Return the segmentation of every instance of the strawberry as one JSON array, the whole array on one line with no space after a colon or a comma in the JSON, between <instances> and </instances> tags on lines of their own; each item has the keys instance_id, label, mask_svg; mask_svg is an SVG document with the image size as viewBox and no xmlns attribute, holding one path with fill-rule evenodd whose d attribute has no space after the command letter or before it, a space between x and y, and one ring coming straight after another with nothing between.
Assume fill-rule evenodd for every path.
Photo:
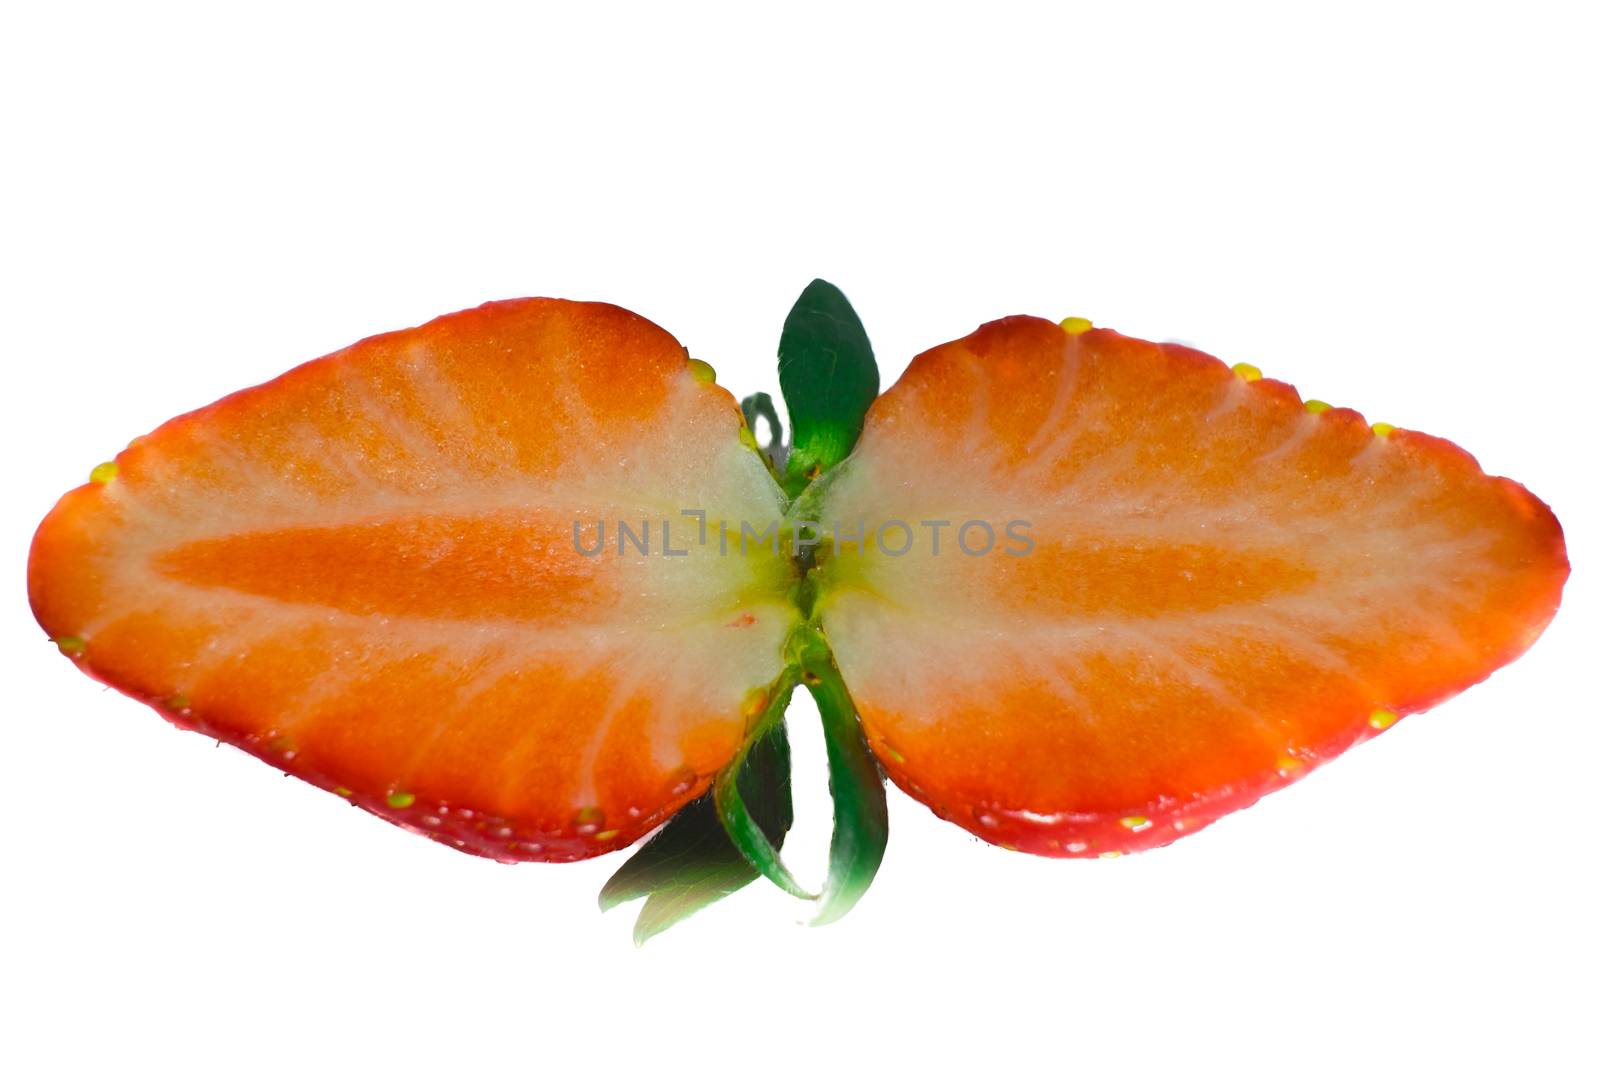
<instances>
[{"instance_id":1,"label":"strawberry","mask_svg":"<svg viewBox=\"0 0 1600 1067\"><path fill-rule=\"evenodd\" d=\"M866 527L869 543L820 558L816 610L876 754L898 786L985 840L1046 855L1091 856L1163 845L1255 800L1365 739L1475 683L1525 651L1553 616L1568 569L1560 528L1550 510L1518 483L1484 475L1468 453L1434 436L1367 422L1355 411L1302 400L1292 387L1183 347L1142 342L1082 322L1012 317L921 355L871 409L855 452L812 489L821 512L846 532ZM950 522L937 554L925 520Z\"/></svg>"},{"instance_id":2,"label":"strawberry","mask_svg":"<svg viewBox=\"0 0 1600 1067\"><path fill-rule=\"evenodd\" d=\"M507 861L579 859L620 848L678 815L615 875L601 904L646 896L640 940L762 874L836 919L871 883L888 837L883 774L944 817L997 844L1055 856L1104 856L1165 843L1199 828L1486 676L1524 651L1554 615L1568 568L1559 525L1543 503L1446 442L1298 397L1292 388L1185 348L1136 341L1078 320L1005 319L923 354L882 397L867 335L839 291L816 281L786 322L778 364L793 430L786 442L769 397L737 402L662 329L617 307L542 299L504 301L368 340L163 425L99 468L43 520L29 558L29 593L40 625L81 670L151 705L172 722L228 742L391 821L463 850ZM837 818L829 880L819 894L801 887L777 854L791 815L782 716L797 684L813 691L823 718ZM760 452L745 419L772 423L773 445Z\"/></svg>"},{"instance_id":3,"label":"strawberry","mask_svg":"<svg viewBox=\"0 0 1600 1067\"><path fill-rule=\"evenodd\" d=\"M39 623L85 672L149 704L172 722L230 743L385 818L467 851L502 859L576 859L625 846L704 790L740 747L746 721L782 667L781 644L795 622L784 561L768 554L660 556L663 519L674 541L694 542L698 520L680 508L761 526L780 517L784 499L754 452L741 443L739 408L663 330L615 306L523 299L489 305L363 342L174 420L142 438L58 504L36 533L29 564L29 590ZM654 554L616 554L617 521L655 538ZM591 557L575 551L574 522L588 549L605 523L606 550Z\"/></svg>"}]
</instances>

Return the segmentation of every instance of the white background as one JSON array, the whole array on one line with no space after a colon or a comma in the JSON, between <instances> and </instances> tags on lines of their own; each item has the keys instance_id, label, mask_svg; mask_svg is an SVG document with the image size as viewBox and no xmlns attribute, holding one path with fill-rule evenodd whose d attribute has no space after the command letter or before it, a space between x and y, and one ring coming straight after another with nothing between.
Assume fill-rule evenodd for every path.
<instances>
[{"instance_id":1,"label":"white background","mask_svg":"<svg viewBox=\"0 0 1600 1067\"><path fill-rule=\"evenodd\" d=\"M12 1063L980 1062L1162 1063L1369 1062L1593 1063L1597 952L1594 802L1597 513L1595 28L1576 5L1210 9L959 6L438 5L273 5L240 14L227 5L9 5L0 34L0 345L6 465L1 548L7 698L0 755L5 825L0 1057ZM1562 613L1536 648L1487 683L1204 833L1157 852L1103 863L1037 859L985 846L894 793L890 853L874 891L839 925L808 930L801 904L759 885L635 951L627 913L597 914L593 895L619 861L504 867L434 846L192 734L79 676L32 625L22 577L30 532L60 493L163 419L359 338L493 298L537 294L612 300L662 323L739 393L775 386L774 346L787 305L816 274L840 284L869 325L888 385L915 353L1007 313L1079 314L1139 336L1187 341L1379 419L1448 436L1548 500L1565 523L1575 568ZM817 881L827 834L820 741L805 697L794 705L801 817L788 854Z\"/></svg>"}]
</instances>

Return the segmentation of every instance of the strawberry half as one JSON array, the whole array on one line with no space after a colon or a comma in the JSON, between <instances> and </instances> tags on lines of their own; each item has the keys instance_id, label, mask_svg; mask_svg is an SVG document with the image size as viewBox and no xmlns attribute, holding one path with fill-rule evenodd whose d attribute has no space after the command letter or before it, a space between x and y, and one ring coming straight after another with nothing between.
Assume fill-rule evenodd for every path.
<instances>
[{"instance_id":1,"label":"strawberry half","mask_svg":"<svg viewBox=\"0 0 1600 1067\"><path fill-rule=\"evenodd\" d=\"M1568 570L1561 530L1550 510L1518 483L1484 475L1468 453L1434 436L1367 423L1356 411L1303 402L1292 387L1186 348L1132 340L1083 320L1004 319L918 357L895 386L872 405L854 453L808 492L839 550L818 553L816 612L874 749L894 782L947 818L990 841L1051 856L1115 854L1170 842L1290 781L1362 740L1480 680L1524 651L1553 617Z\"/></svg>"},{"instance_id":2,"label":"strawberry half","mask_svg":"<svg viewBox=\"0 0 1600 1067\"><path fill-rule=\"evenodd\" d=\"M699 517L763 527L780 516L785 499L742 436L739 407L665 331L615 306L538 299L501 302L365 341L168 423L138 441L59 502L36 533L29 563L29 591L39 624L85 672L151 705L176 724L222 739L382 816L467 851L505 859L575 859L624 846L703 791L735 754L782 663L781 646L794 621L787 561L768 554L663 556L664 534L678 550L697 541ZM618 552L618 521L651 538L650 553Z\"/></svg>"}]
</instances>

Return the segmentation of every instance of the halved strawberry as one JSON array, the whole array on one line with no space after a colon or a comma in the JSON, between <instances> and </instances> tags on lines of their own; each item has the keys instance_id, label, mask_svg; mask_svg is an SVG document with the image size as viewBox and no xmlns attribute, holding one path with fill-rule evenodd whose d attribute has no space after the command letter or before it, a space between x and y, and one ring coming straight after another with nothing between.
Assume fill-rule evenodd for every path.
<instances>
[{"instance_id":1,"label":"halved strawberry","mask_svg":"<svg viewBox=\"0 0 1600 1067\"><path fill-rule=\"evenodd\" d=\"M1364 739L1472 684L1523 652L1553 616L1568 569L1561 531L1549 509L1516 482L1485 476L1468 453L1436 437L1367 423L1356 411L1303 404L1294 389L1185 348L1137 341L1087 324L1015 317L923 354L871 409L855 452L807 494L836 544L818 555L816 612L875 751L891 778L940 814L990 841L1049 855L1094 855L1164 844L1256 799Z\"/></svg>"},{"instance_id":2,"label":"halved strawberry","mask_svg":"<svg viewBox=\"0 0 1600 1067\"><path fill-rule=\"evenodd\" d=\"M870 884L888 840L882 774L986 840L1056 856L1118 854L1185 835L1487 675L1525 650L1554 614L1568 569L1560 528L1544 504L1445 441L1365 421L1192 350L1131 340L1079 320L1006 319L922 355L882 398L867 336L841 292L815 281L785 323L779 367L795 435L760 459L733 399L661 329L612 306L537 299L499 303L366 341L161 426L61 500L37 532L28 571L38 621L77 665L165 714L457 848L501 859L578 859L625 845L717 783L715 792L619 871L602 902L647 896L641 939L763 873L836 919ZM836 815L828 884L812 895L786 871L774 843L788 827L788 759L779 724L794 685L810 687L822 714ZM769 397L755 396L747 409L776 424Z\"/></svg>"},{"instance_id":3,"label":"halved strawberry","mask_svg":"<svg viewBox=\"0 0 1600 1067\"><path fill-rule=\"evenodd\" d=\"M665 331L615 306L539 299L499 302L363 342L170 422L136 442L58 504L37 532L29 563L29 591L39 623L86 672L150 704L174 722L240 746L276 766L461 849L506 860L577 858L624 846L696 796L734 755L782 664L782 642L794 623L789 562L764 553L664 555L665 522L676 552L698 541L701 519L764 527L781 515L785 498L742 436L739 407ZM651 539L648 555L619 542L619 520Z\"/></svg>"}]
</instances>

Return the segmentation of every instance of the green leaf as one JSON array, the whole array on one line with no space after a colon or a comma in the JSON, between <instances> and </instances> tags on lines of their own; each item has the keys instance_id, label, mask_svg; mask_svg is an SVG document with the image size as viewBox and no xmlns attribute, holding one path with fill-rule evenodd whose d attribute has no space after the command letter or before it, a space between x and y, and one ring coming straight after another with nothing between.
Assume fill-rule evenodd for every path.
<instances>
[{"instance_id":1,"label":"green leaf","mask_svg":"<svg viewBox=\"0 0 1600 1067\"><path fill-rule=\"evenodd\" d=\"M746 424L754 437L758 421L765 420L770 431L770 443L761 453L769 469L777 476L784 470L789 450L783 439L784 429L771 396L764 392L758 392L741 400L741 408Z\"/></svg>"},{"instance_id":2,"label":"green leaf","mask_svg":"<svg viewBox=\"0 0 1600 1067\"><path fill-rule=\"evenodd\" d=\"M716 810L727 836L749 864L774 884L795 896L809 900L817 897L802 887L783 863L779 855L781 839L775 842L756 818L744 799L743 776L731 773L731 768L741 766L737 758L719 775L713 790ZM752 736L756 740L776 721L780 721L789 701L797 673L788 668L771 690L767 709Z\"/></svg>"},{"instance_id":3,"label":"green leaf","mask_svg":"<svg viewBox=\"0 0 1600 1067\"><path fill-rule=\"evenodd\" d=\"M779 680L782 696L766 714L781 714L794 681L802 681L812 693L819 707L829 763L829 784L833 799L834 821L827 882L819 895L805 891L784 865L774 844L748 815L741 800L741 784L725 772L715 788L718 810L730 838L753 866L768 879L796 897L820 901L813 925L827 924L845 915L869 888L882 861L888 838L887 805L882 771L866 743L855 708L821 631L809 626L792 634L786 653L792 665Z\"/></svg>"},{"instance_id":4,"label":"green leaf","mask_svg":"<svg viewBox=\"0 0 1600 1067\"><path fill-rule=\"evenodd\" d=\"M782 482L791 499L799 495L810 481L848 456L859 436L866 411L879 392L879 375L865 329L841 290L819 278L806 287L786 319L779 345L779 377L791 424L791 448Z\"/></svg>"},{"instance_id":5,"label":"green leaf","mask_svg":"<svg viewBox=\"0 0 1600 1067\"><path fill-rule=\"evenodd\" d=\"M599 904L603 911L628 900L647 897L634 928L634 943L640 944L755 880L759 875L725 833L712 796L706 795L687 806L621 866L600 892ZM781 843L793 823L789 749L785 727L780 719L750 746L737 776L743 795L749 798L749 814L770 838Z\"/></svg>"},{"instance_id":6,"label":"green leaf","mask_svg":"<svg viewBox=\"0 0 1600 1067\"><path fill-rule=\"evenodd\" d=\"M830 848L829 872L812 925L831 923L850 911L872 883L886 849L888 834L888 813L882 771L868 747L851 698L825 645L820 644L805 657L803 680L812 693L820 711L829 763L829 782L834 804L834 830Z\"/></svg>"}]
</instances>

